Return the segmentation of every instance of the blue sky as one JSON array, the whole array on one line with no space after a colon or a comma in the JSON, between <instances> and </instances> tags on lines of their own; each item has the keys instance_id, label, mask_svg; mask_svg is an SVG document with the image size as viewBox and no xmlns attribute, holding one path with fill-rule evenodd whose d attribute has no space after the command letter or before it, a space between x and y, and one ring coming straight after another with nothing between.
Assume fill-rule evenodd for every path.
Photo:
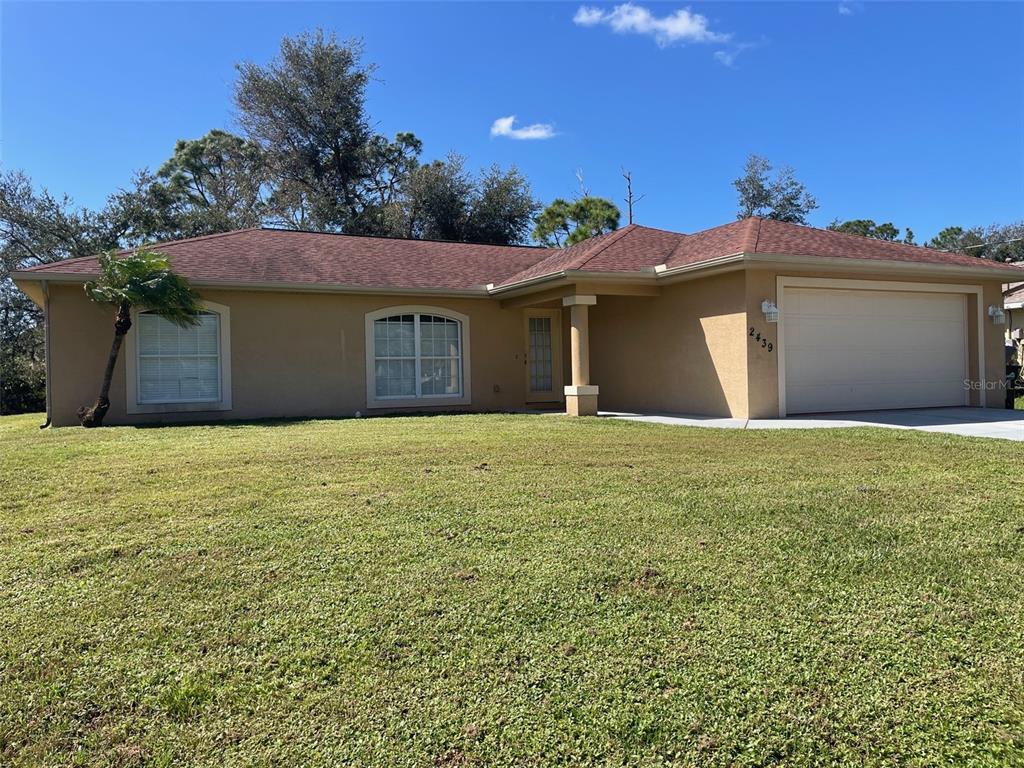
<instances>
[{"instance_id":1,"label":"blue sky","mask_svg":"<svg viewBox=\"0 0 1024 768\"><path fill-rule=\"evenodd\" d=\"M576 193L575 170L582 167L590 192L622 201L621 166L631 169L642 201L637 208L638 223L687 232L730 221L736 213L733 180L751 151L792 167L820 201L811 222L822 227L834 218L874 218L913 228L920 240L950 224L973 225L1024 219L1024 3L790 3L638 4L625 9L589 3L311 4L238 3L2 3L2 164L86 205L97 206L137 168L159 166L179 138L198 137L213 127L233 129L232 91L236 61L268 62L283 36L322 26L343 37L362 36L380 78L369 91L368 110L379 132L413 131L425 141L425 159L456 150L468 156L471 167L516 163L527 175L541 201ZM524 139L490 133L496 119L516 115L511 131L537 124L551 126L552 137Z\"/></svg>"}]
</instances>

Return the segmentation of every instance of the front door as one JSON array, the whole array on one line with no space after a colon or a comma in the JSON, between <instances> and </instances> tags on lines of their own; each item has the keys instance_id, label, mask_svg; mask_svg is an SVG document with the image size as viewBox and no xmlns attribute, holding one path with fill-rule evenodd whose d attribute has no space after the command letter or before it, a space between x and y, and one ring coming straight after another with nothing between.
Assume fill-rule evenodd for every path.
<instances>
[{"instance_id":1,"label":"front door","mask_svg":"<svg viewBox=\"0 0 1024 768\"><path fill-rule=\"evenodd\" d=\"M525 315L525 330L527 346L526 364L527 388L527 402L542 402L559 401L563 398L561 340L561 310L526 310Z\"/></svg>"}]
</instances>

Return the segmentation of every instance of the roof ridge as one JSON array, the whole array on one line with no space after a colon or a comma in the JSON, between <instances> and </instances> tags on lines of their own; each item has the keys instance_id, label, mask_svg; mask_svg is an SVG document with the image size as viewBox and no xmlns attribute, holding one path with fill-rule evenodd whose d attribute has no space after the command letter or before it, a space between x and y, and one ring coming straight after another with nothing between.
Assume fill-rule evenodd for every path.
<instances>
[{"instance_id":1,"label":"roof ridge","mask_svg":"<svg viewBox=\"0 0 1024 768\"><path fill-rule=\"evenodd\" d=\"M23 271L27 272L34 271L44 271L50 267L66 264L70 262L77 262L89 259L97 259L99 254L71 257L64 259L59 259L54 261L37 264L26 268L22 270L11 270L14 271Z\"/></svg>"},{"instance_id":2,"label":"roof ridge","mask_svg":"<svg viewBox=\"0 0 1024 768\"><path fill-rule=\"evenodd\" d=\"M245 228L213 233L186 238L170 240L158 241L150 243L143 243L137 246L130 248L123 249L118 253L125 253L143 248L155 248L159 247L219 238L254 231L260 231L262 227L248 227Z\"/></svg>"},{"instance_id":3,"label":"roof ridge","mask_svg":"<svg viewBox=\"0 0 1024 768\"><path fill-rule=\"evenodd\" d=\"M825 233L830 236L855 239L859 242L866 241L888 245L940 253L969 256L969 254L963 254L957 251L949 251L933 248L923 244L907 243L896 240L884 240L880 238L874 238L864 235L855 234L827 228L817 227L807 224L803 224L775 219L764 219L757 217L761 222L770 221L774 224Z\"/></svg>"},{"instance_id":4,"label":"roof ridge","mask_svg":"<svg viewBox=\"0 0 1024 768\"><path fill-rule=\"evenodd\" d=\"M631 226L637 229L649 230L659 232L680 236L688 236L687 233L655 227L635 223L626 226Z\"/></svg>"},{"instance_id":5,"label":"roof ridge","mask_svg":"<svg viewBox=\"0 0 1024 768\"><path fill-rule=\"evenodd\" d=\"M685 236L692 237L719 230L746 224L752 219L756 219L759 217L744 217L746 218L736 219L726 223L713 226L690 233L685 233Z\"/></svg>"},{"instance_id":6,"label":"roof ridge","mask_svg":"<svg viewBox=\"0 0 1024 768\"><path fill-rule=\"evenodd\" d=\"M223 234L229 234L257 229L261 231L284 233L292 233L333 236L406 242L427 242L457 245L468 245L484 247L529 249L536 250L553 250L541 245L488 243L480 241L463 241L432 238L423 238L338 232L304 229L295 229L283 227L262 226L229 232Z\"/></svg>"},{"instance_id":7,"label":"roof ridge","mask_svg":"<svg viewBox=\"0 0 1024 768\"><path fill-rule=\"evenodd\" d=\"M746 223L749 219L754 217L749 217L746 219L738 219L727 223L704 229L691 233L673 233L681 236L680 240L668 255L663 263L667 265L675 258L680 248L687 244L688 239L700 236L713 231L727 228Z\"/></svg>"},{"instance_id":8,"label":"roof ridge","mask_svg":"<svg viewBox=\"0 0 1024 768\"><path fill-rule=\"evenodd\" d=\"M118 255L126 254L144 248L155 248L175 244L205 240L262 229L259 227L251 227L241 229L203 235L175 240L158 241L153 243L142 243L136 246L115 250ZM100 255L107 251L102 251L93 254L71 257L29 267L21 271L44 271L49 267L90 259L98 259Z\"/></svg>"},{"instance_id":9,"label":"roof ridge","mask_svg":"<svg viewBox=\"0 0 1024 768\"><path fill-rule=\"evenodd\" d=\"M754 243L753 252L756 253L760 238L761 230L762 225L763 221L760 217L754 217L757 223L755 238Z\"/></svg>"},{"instance_id":10,"label":"roof ridge","mask_svg":"<svg viewBox=\"0 0 1024 768\"><path fill-rule=\"evenodd\" d=\"M582 267L602 252L607 249L610 245L623 239L629 234L635 231L638 225L634 224L630 224L610 234L602 240L598 247L591 252L586 250L582 256L574 259L562 269L578 269Z\"/></svg>"}]
</instances>

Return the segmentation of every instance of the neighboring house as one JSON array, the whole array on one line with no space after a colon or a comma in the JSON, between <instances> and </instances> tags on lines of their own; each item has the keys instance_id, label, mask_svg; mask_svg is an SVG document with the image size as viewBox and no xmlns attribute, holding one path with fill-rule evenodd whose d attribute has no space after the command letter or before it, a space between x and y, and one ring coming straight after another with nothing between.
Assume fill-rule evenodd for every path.
<instances>
[{"instance_id":1,"label":"neighboring house","mask_svg":"<svg viewBox=\"0 0 1024 768\"><path fill-rule=\"evenodd\" d=\"M1006 341L1012 346L1018 363L1024 363L1024 283L1014 282L1005 285L1003 299L1006 318ZM1016 264L1019 267L1024 267L1024 262Z\"/></svg>"},{"instance_id":2,"label":"neighboring house","mask_svg":"<svg viewBox=\"0 0 1024 768\"><path fill-rule=\"evenodd\" d=\"M603 410L679 412L739 417L769 417L804 412L948 405L1001 406L1004 328L993 323L988 309L1002 305L1002 284L1024 278L1024 270L972 257L754 218L687 235L632 225L560 250L254 229L167 243L158 247L201 293L208 312L195 328L181 330L155 315L137 313L115 375L107 423L331 416L441 410L511 410L546 404L578 415ZM76 410L95 399L112 334L112 310L88 302L80 284L96 272L95 258L79 258L14 273L15 282L47 312L48 404L54 425L77 424Z\"/></svg>"}]
</instances>

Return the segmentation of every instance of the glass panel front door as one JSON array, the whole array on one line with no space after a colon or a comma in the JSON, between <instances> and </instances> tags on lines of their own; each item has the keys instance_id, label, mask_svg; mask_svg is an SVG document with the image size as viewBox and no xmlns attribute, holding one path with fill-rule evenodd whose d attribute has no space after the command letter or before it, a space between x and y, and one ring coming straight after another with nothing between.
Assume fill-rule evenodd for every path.
<instances>
[{"instance_id":1,"label":"glass panel front door","mask_svg":"<svg viewBox=\"0 0 1024 768\"><path fill-rule=\"evenodd\" d=\"M550 393L554 391L553 371L552 318L547 316L541 317L528 317L529 349L528 355L529 369L529 387L531 392L540 393Z\"/></svg>"},{"instance_id":2,"label":"glass panel front door","mask_svg":"<svg viewBox=\"0 0 1024 768\"><path fill-rule=\"evenodd\" d=\"M530 308L525 310L523 323L524 343L526 402L531 403L542 403L559 402L563 400L562 345L561 309Z\"/></svg>"}]
</instances>

